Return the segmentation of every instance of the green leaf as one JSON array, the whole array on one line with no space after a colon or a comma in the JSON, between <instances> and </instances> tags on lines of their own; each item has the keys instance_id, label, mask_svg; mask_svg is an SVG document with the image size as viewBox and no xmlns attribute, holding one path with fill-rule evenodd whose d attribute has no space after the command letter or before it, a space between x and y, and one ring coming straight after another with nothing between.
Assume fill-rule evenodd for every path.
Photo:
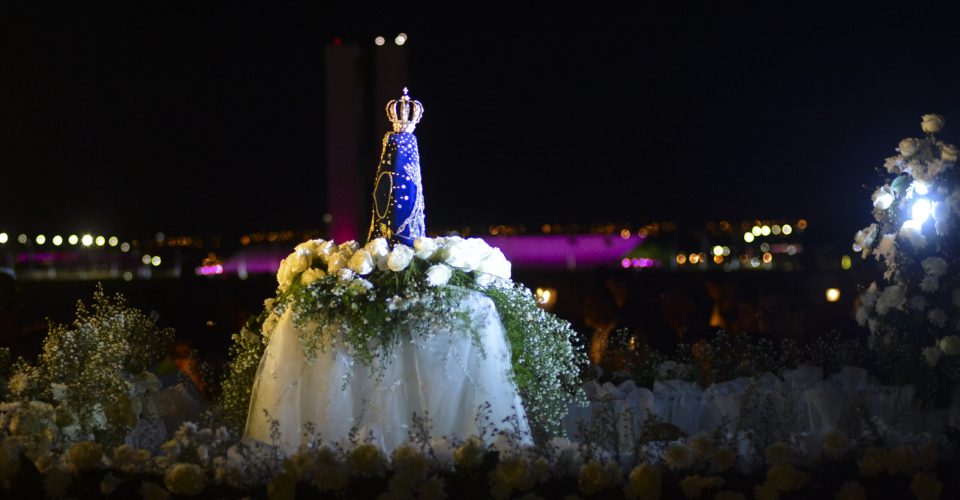
<instances>
[{"instance_id":1,"label":"green leaf","mask_svg":"<svg viewBox=\"0 0 960 500\"><path fill-rule=\"evenodd\" d=\"M902 195L910 185L910 176L905 174L899 176L891 183L891 187L896 196Z\"/></svg>"}]
</instances>

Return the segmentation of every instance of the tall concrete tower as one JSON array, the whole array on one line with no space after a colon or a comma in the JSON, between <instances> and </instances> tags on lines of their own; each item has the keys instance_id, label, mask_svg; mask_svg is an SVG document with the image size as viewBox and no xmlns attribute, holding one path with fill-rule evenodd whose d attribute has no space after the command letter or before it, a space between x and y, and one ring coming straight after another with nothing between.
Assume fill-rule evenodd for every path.
<instances>
[{"instance_id":1,"label":"tall concrete tower","mask_svg":"<svg viewBox=\"0 0 960 500\"><path fill-rule=\"evenodd\" d=\"M383 35L360 41L344 41L337 39L325 47L326 93L326 172L327 211L332 215L330 226L331 237L337 241L360 240L366 233L370 215L372 181L376 171L383 134L390 129L384 110L386 103L400 95L403 87L408 85L407 35L401 34L394 37Z\"/></svg>"}]
</instances>

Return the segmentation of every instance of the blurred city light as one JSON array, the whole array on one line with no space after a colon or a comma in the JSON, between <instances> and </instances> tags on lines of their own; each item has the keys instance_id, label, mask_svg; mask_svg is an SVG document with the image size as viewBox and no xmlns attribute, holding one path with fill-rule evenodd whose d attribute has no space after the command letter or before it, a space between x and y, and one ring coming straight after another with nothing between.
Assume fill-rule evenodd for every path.
<instances>
[{"instance_id":1,"label":"blurred city light","mask_svg":"<svg viewBox=\"0 0 960 500\"><path fill-rule=\"evenodd\" d=\"M8 242L9 237L7 233L3 232L5 233L0 233L0 244L4 244Z\"/></svg>"},{"instance_id":2,"label":"blurred city light","mask_svg":"<svg viewBox=\"0 0 960 500\"><path fill-rule=\"evenodd\" d=\"M383 46L385 43L385 38L382 36L377 36L374 41L375 45L379 46Z\"/></svg>"},{"instance_id":3,"label":"blurred city light","mask_svg":"<svg viewBox=\"0 0 960 500\"><path fill-rule=\"evenodd\" d=\"M408 38L406 34L404 33L399 33L396 37L394 41L395 41L396 45L400 46L404 45Z\"/></svg>"},{"instance_id":4,"label":"blurred city light","mask_svg":"<svg viewBox=\"0 0 960 500\"><path fill-rule=\"evenodd\" d=\"M754 234L750 232L746 232L743 237L744 241L748 243L752 243L753 242L755 238Z\"/></svg>"},{"instance_id":5,"label":"blurred city light","mask_svg":"<svg viewBox=\"0 0 960 500\"><path fill-rule=\"evenodd\" d=\"M827 302L835 302L839 301L840 297L840 290L837 288L827 288L825 294Z\"/></svg>"},{"instance_id":6,"label":"blurred city light","mask_svg":"<svg viewBox=\"0 0 960 500\"><path fill-rule=\"evenodd\" d=\"M115 236L111 236L108 241L109 246L114 247L118 246L119 241L117 237Z\"/></svg>"},{"instance_id":7,"label":"blurred city light","mask_svg":"<svg viewBox=\"0 0 960 500\"><path fill-rule=\"evenodd\" d=\"M788 224L784 224L782 227L782 233L785 235L790 235L793 231L792 227Z\"/></svg>"},{"instance_id":8,"label":"blurred city light","mask_svg":"<svg viewBox=\"0 0 960 500\"><path fill-rule=\"evenodd\" d=\"M852 260L850 256L848 255L843 255L841 259L841 268L844 270L848 270L851 268L852 264Z\"/></svg>"},{"instance_id":9,"label":"blurred city light","mask_svg":"<svg viewBox=\"0 0 960 500\"><path fill-rule=\"evenodd\" d=\"M46 243L46 239L45 235L41 234L40 234L36 236L35 241L38 245L42 245Z\"/></svg>"},{"instance_id":10,"label":"blurred city light","mask_svg":"<svg viewBox=\"0 0 960 500\"><path fill-rule=\"evenodd\" d=\"M162 262L161 257L157 256L153 256L150 262L154 267L160 266Z\"/></svg>"},{"instance_id":11,"label":"blurred city light","mask_svg":"<svg viewBox=\"0 0 960 500\"><path fill-rule=\"evenodd\" d=\"M68 243L72 245L76 245L79 241L79 237L77 235L73 234L68 237Z\"/></svg>"},{"instance_id":12,"label":"blurred city light","mask_svg":"<svg viewBox=\"0 0 960 500\"><path fill-rule=\"evenodd\" d=\"M59 235L55 235L52 239L52 241L53 245L57 246L61 246L63 242L63 237Z\"/></svg>"},{"instance_id":13,"label":"blurred city light","mask_svg":"<svg viewBox=\"0 0 960 500\"><path fill-rule=\"evenodd\" d=\"M92 245L94 240L92 235L88 234L86 234L82 236L81 241L82 245L88 247Z\"/></svg>"},{"instance_id":14,"label":"blurred city light","mask_svg":"<svg viewBox=\"0 0 960 500\"><path fill-rule=\"evenodd\" d=\"M130 249L130 244L126 242L125 242L120 245L120 247L121 251L125 253L129 251Z\"/></svg>"},{"instance_id":15,"label":"blurred city light","mask_svg":"<svg viewBox=\"0 0 960 500\"><path fill-rule=\"evenodd\" d=\"M105 237L101 236L97 236L95 240L95 244L102 247L106 244L106 240Z\"/></svg>"},{"instance_id":16,"label":"blurred city light","mask_svg":"<svg viewBox=\"0 0 960 500\"><path fill-rule=\"evenodd\" d=\"M535 293L537 304L542 308L546 310L550 310L556 302L557 294L556 289L550 288L543 288L537 287Z\"/></svg>"}]
</instances>

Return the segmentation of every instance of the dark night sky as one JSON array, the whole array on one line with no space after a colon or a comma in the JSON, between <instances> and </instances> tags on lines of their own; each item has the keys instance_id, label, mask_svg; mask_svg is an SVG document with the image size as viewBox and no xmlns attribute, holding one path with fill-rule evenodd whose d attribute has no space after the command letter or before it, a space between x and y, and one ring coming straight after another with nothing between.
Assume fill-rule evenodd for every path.
<instances>
[{"instance_id":1,"label":"dark night sky","mask_svg":"<svg viewBox=\"0 0 960 500\"><path fill-rule=\"evenodd\" d=\"M629 12L613 10L542 11L488 7L473 13L392 9L364 16L327 7L248 8L201 2L191 7L125 5L119 10L80 5L54 10L0 8L0 230L64 232L88 229L140 236L157 230L217 232L319 227L324 208L323 47L335 36L370 43L376 34L409 33L412 93L428 111L419 130L429 224L446 228L465 224L679 220L806 217L832 235L845 239L869 219L869 190L878 180L874 170L903 136L919 134L920 114L936 112L947 116L946 139L960 143L960 29L953 15L942 8L841 11L812 8L790 11L715 3L707 7L658 7Z\"/></svg>"}]
</instances>

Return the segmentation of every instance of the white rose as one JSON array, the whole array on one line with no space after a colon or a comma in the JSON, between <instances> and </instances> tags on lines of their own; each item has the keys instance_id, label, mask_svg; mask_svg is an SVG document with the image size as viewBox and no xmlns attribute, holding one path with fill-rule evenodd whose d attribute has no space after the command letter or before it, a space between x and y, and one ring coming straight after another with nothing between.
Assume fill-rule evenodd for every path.
<instances>
[{"instance_id":1,"label":"white rose","mask_svg":"<svg viewBox=\"0 0 960 500\"><path fill-rule=\"evenodd\" d=\"M935 114L927 114L922 116L921 128L926 133L931 134L939 132L945 126L945 120L942 116Z\"/></svg>"},{"instance_id":2,"label":"white rose","mask_svg":"<svg viewBox=\"0 0 960 500\"><path fill-rule=\"evenodd\" d=\"M351 269L347 268L342 268L337 271L337 277L342 281L349 281L354 279L357 275Z\"/></svg>"},{"instance_id":3,"label":"white rose","mask_svg":"<svg viewBox=\"0 0 960 500\"><path fill-rule=\"evenodd\" d=\"M387 270L386 261L390 250L388 242L385 238L376 238L365 245L364 249L372 258L378 269L382 271Z\"/></svg>"},{"instance_id":4,"label":"white rose","mask_svg":"<svg viewBox=\"0 0 960 500\"><path fill-rule=\"evenodd\" d=\"M372 272L375 268L374 260L370 253L363 249L359 249L349 258L348 267L353 271L360 275L366 275Z\"/></svg>"},{"instance_id":5,"label":"white rose","mask_svg":"<svg viewBox=\"0 0 960 500\"><path fill-rule=\"evenodd\" d=\"M359 244L354 240L350 240L339 245L338 249L340 254L344 255L345 258L349 259L359 248Z\"/></svg>"},{"instance_id":6,"label":"white rose","mask_svg":"<svg viewBox=\"0 0 960 500\"><path fill-rule=\"evenodd\" d=\"M313 255L311 251L303 249L297 250L287 258L291 274L294 275L304 271L312 265Z\"/></svg>"},{"instance_id":7,"label":"white rose","mask_svg":"<svg viewBox=\"0 0 960 500\"><path fill-rule=\"evenodd\" d=\"M326 275L325 271L315 268L311 268L303 272L301 276L301 283L303 286L307 286L315 282Z\"/></svg>"},{"instance_id":8,"label":"white rose","mask_svg":"<svg viewBox=\"0 0 960 500\"><path fill-rule=\"evenodd\" d=\"M464 240L458 238L458 241L447 241L440 252L443 262L455 268L463 268L467 267L467 247L463 244Z\"/></svg>"},{"instance_id":9,"label":"white rose","mask_svg":"<svg viewBox=\"0 0 960 500\"><path fill-rule=\"evenodd\" d=\"M935 367L942 356L943 352L936 346L930 346L932 347L927 347L922 350L922 353L927 362L931 367Z\"/></svg>"},{"instance_id":10,"label":"white rose","mask_svg":"<svg viewBox=\"0 0 960 500\"><path fill-rule=\"evenodd\" d=\"M406 245L397 244L387 257L387 265L390 271L399 272L407 268L414 255L413 249Z\"/></svg>"},{"instance_id":11,"label":"white rose","mask_svg":"<svg viewBox=\"0 0 960 500\"><path fill-rule=\"evenodd\" d=\"M485 273L508 280L511 276L511 263L508 261L499 248L491 248L485 258L476 269L478 272Z\"/></svg>"},{"instance_id":12,"label":"white rose","mask_svg":"<svg viewBox=\"0 0 960 500\"><path fill-rule=\"evenodd\" d=\"M855 236L854 241L862 250L862 257L865 258L869 254L870 248L874 243L877 233L877 224L871 224L871 225L858 231Z\"/></svg>"},{"instance_id":13,"label":"white rose","mask_svg":"<svg viewBox=\"0 0 960 500\"><path fill-rule=\"evenodd\" d=\"M441 286L447 284L452 275L452 268L444 264L434 264L426 270L426 279L429 286Z\"/></svg>"},{"instance_id":14,"label":"white rose","mask_svg":"<svg viewBox=\"0 0 960 500\"><path fill-rule=\"evenodd\" d=\"M906 302L906 296L904 291L900 285L892 285L883 290L883 291L877 299L876 308L878 314L882 316L886 314L891 309L901 308Z\"/></svg>"},{"instance_id":15,"label":"white rose","mask_svg":"<svg viewBox=\"0 0 960 500\"><path fill-rule=\"evenodd\" d=\"M336 273L340 270L346 267L348 263L348 258L338 252L329 256L327 262L327 273L332 275Z\"/></svg>"},{"instance_id":16,"label":"white rose","mask_svg":"<svg viewBox=\"0 0 960 500\"><path fill-rule=\"evenodd\" d=\"M428 260L432 258L438 249L438 242L434 239L426 237L422 237L414 239L414 248L416 257L424 260Z\"/></svg>"},{"instance_id":17,"label":"white rose","mask_svg":"<svg viewBox=\"0 0 960 500\"><path fill-rule=\"evenodd\" d=\"M916 153L919 149L919 141L914 138L907 138L900 141L898 149L903 156L907 157L911 156Z\"/></svg>"},{"instance_id":18,"label":"white rose","mask_svg":"<svg viewBox=\"0 0 960 500\"><path fill-rule=\"evenodd\" d=\"M960 336L956 335L949 335L941 338L938 344L940 348L945 354L950 355L955 355L960 354Z\"/></svg>"},{"instance_id":19,"label":"white rose","mask_svg":"<svg viewBox=\"0 0 960 500\"><path fill-rule=\"evenodd\" d=\"M323 240L309 240L299 244L294 248L297 250L304 250L309 251L313 256L317 255L317 248L319 244L323 243Z\"/></svg>"},{"instance_id":20,"label":"white rose","mask_svg":"<svg viewBox=\"0 0 960 500\"><path fill-rule=\"evenodd\" d=\"M490 254L492 249L485 241L479 238L471 238L464 241L466 248L467 269L472 271L477 269Z\"/></svg>"},{"instance_id":21,"label":"white rose","mask_svg":"<svg viewBox=\"0 0 960 500\"><path fill-rule=\"evenodd\" d=\"M486 242L477 238L465 239L455 239L451 238L447 240L442 252L442 258L445 263L453 267L460 268L469 271L473 271L480 265L490 252L492 250Z\"/></svg>"},{"instance_id":22,"label":"white rose","mask_svg":"<svg viewBox=\"0 0 960 500\"><path fill-rule=\"evenodd\" d=\"M333 241L323 241L316 246L315 250L316 254L323 263L326 264L330 255L338 251L338 247L336 245Z\"/></svg>"},{"instance_id":23,"label":"white rose","mask_svg":"<svg viewBox=\"0 0 960 500\"><path fill-rule=\"evenodd\" d=\"M958 160L958 156L960 156L960 152L957 147L951 144L942 144L941 147L941 160L949 162L955 162Z\"/></svg>"},{"instance_id":24,"label":"white rose","mask_svg":"<svg viewBox=\"0 0 960 500\"><path fill-rule=\"evenodd\" d=\"M894 201L894 194L892 190L889 186L885 185L875 191L872 196L874 207L883 210L888 210Z\"/></svg>"},{"instance_id":25,"label":"white rose","mask_svg":"<svg viewBox=\"0 0 960 500\"><path fill-rule=\"evenodd\" d=\"M881 257L890 262L895 256L896 250L895 242L896 234L884 234L880 242L874 250L872 254L876 255L878 261Z\"/></svg>"},{"instance_id":26,"label":"white rose","mask_svg":"<svg viewBox=\"0 0 960 500\"><path fill-rule=\"evenodd\" d=\"M945 259L938 257L929 257L920 262L926 274L933 277L939 277L945 274L948 267L948 263Z\"/></svg>"},{"instance_id":27,"label":"white rose","mask_svg":"<svg viewBox=\"0 0 960 500\"><path fill-rule=\"evenodd\" d=\"M286 257L285 259L281 260L277 273L277 280L280 290L285 291L292 283L292 274L290 271L290 266Z\"/></svg>"}]
</instances>

